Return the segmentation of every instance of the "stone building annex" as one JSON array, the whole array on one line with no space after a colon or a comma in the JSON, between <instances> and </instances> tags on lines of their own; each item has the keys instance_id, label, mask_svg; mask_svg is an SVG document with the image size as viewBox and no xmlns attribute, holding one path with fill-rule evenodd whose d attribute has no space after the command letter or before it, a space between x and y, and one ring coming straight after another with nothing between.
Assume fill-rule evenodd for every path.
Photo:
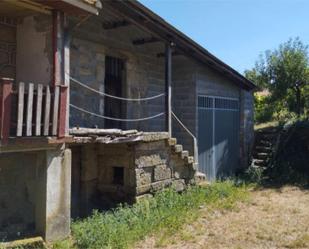
<instances>
[{"instance_id":1,"label":"stone building annex","mask_svg":"<svg viewBox=\"0 0 309 249\"><path fill-rule=\"evenodd\" d=\"M54 1L32 0L0 1L0 241L38 235L49 241L60 239L70 234L70 217L84 217L94 209L105 210L120 201L132 202L172 184L179 192L204 173L209 180L232 174L238 169L247 165L253 138L253 100L252 93L255 85L137 1L60 0Z\"/></svg>"}]
</instances>

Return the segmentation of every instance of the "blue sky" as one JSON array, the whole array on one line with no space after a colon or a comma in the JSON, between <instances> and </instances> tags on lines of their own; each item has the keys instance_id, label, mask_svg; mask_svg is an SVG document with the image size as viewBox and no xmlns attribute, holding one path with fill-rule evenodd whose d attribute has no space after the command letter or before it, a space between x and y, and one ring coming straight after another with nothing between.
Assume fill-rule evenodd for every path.
<instances>
[{"instance_id":1,"label":"blue sky","mask_svg":"<svg viewBox=\"0 0 309 249\"><path fill-rule=\"evenodd\" d=\"M192 38L216 56L243 74L245 69L249 69L253 67L260 53L268 49L274 49L281 43L285 42L291 37L299 37L305 44L309 44L309 0L139 0L145 5L181 31Z\"/></svg>"}]
</instances>

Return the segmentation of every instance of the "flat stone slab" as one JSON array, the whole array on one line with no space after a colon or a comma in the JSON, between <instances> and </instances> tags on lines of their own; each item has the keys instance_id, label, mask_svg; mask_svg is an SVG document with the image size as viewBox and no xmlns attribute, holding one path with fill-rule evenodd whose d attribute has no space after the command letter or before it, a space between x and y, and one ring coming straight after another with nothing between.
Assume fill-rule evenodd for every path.
<instances>
[{"instance_id":1,"label":"flat stone slab","mask_svg":"<svg viewBox=\"0 0 309 249\"><path fill-rule=\"evenodd\" d=\"M136 130L131 130L109 129L85 128L73 128L68 131L72 137L71 143L85 144L86 143L101 143L105 144L116 143L144 142L150 142L168 139L169 137L168 132L140 132Z\"/></svg>"},{"instance_id":2,"label":"flat stone slab","mask_svg":"<svg viewBox=\"0 0 309 249\"><path fill-rule=\"evenodd\" d=\"M12 242L0 243L0 248L11 249L21 248L30 249L47 249L47 248L42 238L40 237L35 237L33 238L25 239L13 241Z\"/></svg>"}]
</instances>

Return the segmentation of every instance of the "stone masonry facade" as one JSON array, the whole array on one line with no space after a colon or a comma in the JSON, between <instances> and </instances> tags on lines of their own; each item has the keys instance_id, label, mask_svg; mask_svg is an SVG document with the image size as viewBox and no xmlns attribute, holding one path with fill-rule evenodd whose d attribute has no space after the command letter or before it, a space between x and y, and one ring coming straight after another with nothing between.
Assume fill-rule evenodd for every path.
<instances>
[{"instance_id":1,"label":"stone masonry facade","mask_svg":"<svg viewBox=\"0 0 309 249\"><path fill-rule=\"evenodd\" d=\"M247 91L241 90L240 105L240 143L241 147L240 149L241 167L244 168L248 167L251 156L251 153L254 141L254 102L253 91Z\"/></svg>"},{"instance_id":2,"label":"stone masonry facade","mask_svg":"<svg viewBox=\"0 0 309 249\"><path fill-rule=\"evenodd\" d=\"M187 152L183 151L181 146L176 144L176 139L170 139L165 134L165 138L155 139L130 143L104 144L87 144L80 146L81 150L73 149L72 181L81 187L80 195L76 196L77 200L71 200L75 203L79 203L78 210L71 210L78 216L85 216L93 209L103 209L113 207L116 203L125 201L131 203L142 197L151 195L160 190L167 187L174 186L177 191L183 191L188 184L194 184L194 177L196 170L193 159L189 156ZM81 153L80 161L73 159L77 156L74 152ZM80 182L75 181L74 176L80 175ZM80 167L80 174L74 173Z\"/></svg>"}]
</instances>

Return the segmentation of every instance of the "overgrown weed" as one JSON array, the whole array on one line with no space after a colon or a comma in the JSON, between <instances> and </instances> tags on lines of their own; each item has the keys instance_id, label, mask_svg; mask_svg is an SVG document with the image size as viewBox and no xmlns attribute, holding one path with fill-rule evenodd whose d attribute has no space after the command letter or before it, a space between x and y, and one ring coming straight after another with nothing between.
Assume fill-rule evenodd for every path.
<instances>
[{"instance_id":1,"label":"overgrown weed","mask_svg":"<svg viewBox=\"0 0 309 249\"><path fill-rule=\"evenodd\" d=\"M175 233L185 224L192 222L198 218L198 210L202 207L206 206L212 209L232 209L235 205L237 201L243 201L248 199L248 191L245 185L236 186L234 182L230 181L217 182L205 187L191 187L180 194L171 189L166 190L156 194L153 198L143 200L131 206L126 205L122 205L117 208L107 212L102 213L95 211L91 217L73 222L72 227L72 239L54 244L53 249L70 249L74 248L79 249L96 249L113 248L117 249L132 248L135 243L150 235L155 235L159 237L158 241L162 244Z\"/></svg>"}]
</instances>

